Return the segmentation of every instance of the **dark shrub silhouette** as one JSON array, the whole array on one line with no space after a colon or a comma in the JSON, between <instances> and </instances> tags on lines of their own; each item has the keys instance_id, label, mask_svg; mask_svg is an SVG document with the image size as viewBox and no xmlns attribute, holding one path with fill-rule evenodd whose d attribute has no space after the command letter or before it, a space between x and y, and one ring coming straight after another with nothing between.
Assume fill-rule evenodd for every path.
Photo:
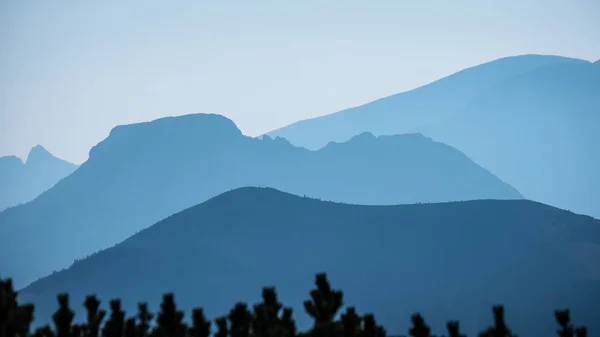
<instances>
[{"instance_id":1,"label":"dark shrub silhouette","mask_svg":"<svg viewBox=\"0 0 600 337\"><path fill-rule=\"evenodd\" d=\"M59 307L53 316L54 328L44 325L31 334L30 329L34 313L34 305L20 305L17 300L17 292L13 289L12 280L0 280L0 337L98 337L101 330L101 337L208 337L211 333L211 323L207 321L202 308L193 309L190 326L184 320L184 313L177 309L173 294L169 293L165 294L154 324L146 303L139 303L137 315L127 318L119 299L110 300L110 314L107 321L102 325L106 312L99 309L100 301L93 295L88 296L84 303L87 313L87 322L80 324L73 324L74 313L69 306L69 298L67 294L58 294ZM343 305L343 292L332 289L325 274L316 274L316 288L310 292L310 300L304 302L305 310L314 320L313 328L305 332L297 332L291 308L284 308L277 298L275 288L269 287L263 289L263 300L250 311L245 303L237 303L227 316L218 317L215 321L216 329L214 337L387 337L386 330L377 324L373 314L358 315L354 307L348 306L345 312L336 320L338 312ZM558 324L557 335L561 337L587 337L587 328L571 325L569 310L557 310L554 315ZM480 333L480 337L510 337L515 336L508 327L504 319L504 308L498 305L493 307L494 325ZM417 313L412 316L412 326L409 331L410 337L433 337L423 317ZM452 321L447 323L448 337L466 337L460 332L458 321Z\"/></svg>"}]
</instances>

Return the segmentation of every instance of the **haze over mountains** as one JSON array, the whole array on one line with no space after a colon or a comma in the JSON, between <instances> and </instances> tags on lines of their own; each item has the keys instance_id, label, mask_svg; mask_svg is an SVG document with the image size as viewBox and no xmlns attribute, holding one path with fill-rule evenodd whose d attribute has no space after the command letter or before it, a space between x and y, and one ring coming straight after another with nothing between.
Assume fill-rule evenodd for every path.
<instances>
[{"instance_id":1,"label":"haze over mountains","mask_svg":"<svg viewBox=\"0 0 600 337\"><path fill-rule=\"evenodd\" d=\"M343 141L357 134L368 131L376 135L419 132L436 140L454 146L478 163L519 190L527 198L600 218L600 166L600 76L599 63L553 56L527 55L501 59L464 70L422 87L329 115L298 122L268 134L284 137L296 145L316 149L332 141Z\"/></svg>"},{"instance_id":2,"label":"haze over mountains","mask_svg":"<svg viewBox=\"0 0 600 337\"><path fill-rule=\"evenodd\" d=\"M30 203L0 212L0 235L7 244L0 246L0 255L20 257L1 261L0 270L13 277L17 286L22 286L55 270L66 267L76 259L111 246L166 217L231 189L247 186L267 186L298 194L330 200L364 204L397 204L478 199L520 199L521 195L517 191L474 163L459 151L418 134L376 137L370 134L362 134L342 144L332 143L317 152L295 147L283 139L257 139L244 136L231 120L219 115L196 114L179 117L165 118L151 122L115 127L107 138L92 149L88 160L78 170Z\"/></svg>"},{"instance_id":3,"label":"haze over mountains","mask_svg":"<svg viewBox=\"0 0 600 337\"><path fill-rule=\"evenodd\" d=\"M600 252L600 221L527 200L500 201L488 200L461 202L391 206L362 206L334 203L299 197L267 188L241 188L221 195L170 217L137 234L117 245L76 263L68 269L41 279L22 290L21 300L35 302L37 323L48 321L56 306L55 294L68 290L74 305L82 303L85 295L95 293L107 304L109 299L120 297L128 313L134 313L138 301L150 301L150 308L157 308L163 292L172 291L179 305L189 314L191 306L202 305L210 318L225 314L237 300L253 303L259 300L261 286L275 285L284 304L293 306L301 329L307 322L301 303L307 299L315 273L326 270L334 287L343 290L346 305L356 305L360 313L373 312L391 334L406 333L410 322L410 315L417 311L422 313L435 332L443 331L446 320L460 319L461 329L469 335L492 323L490 309L496 302L505 304L511 329L523 336L549 336L556 332L551 320L554 309L569 307L578 324L586 325L591 332L600 329L600 311L596 310L600 299L600 269L597 263Z\"/></svg>"},{"instance_id":4,"label":"haze over mountains","mask_svg":"<svg viewBox=\"0 0 600 337\"><path fill-rule=\"evenodd\" d=\"M10 207L31 201L36 197L51 187L60 180L73 172L77 166L54 156L41 146L37 145L31 149L25 162L15 156L10 156L0 157L0 211Z\"/></svg>"}]
</instances>

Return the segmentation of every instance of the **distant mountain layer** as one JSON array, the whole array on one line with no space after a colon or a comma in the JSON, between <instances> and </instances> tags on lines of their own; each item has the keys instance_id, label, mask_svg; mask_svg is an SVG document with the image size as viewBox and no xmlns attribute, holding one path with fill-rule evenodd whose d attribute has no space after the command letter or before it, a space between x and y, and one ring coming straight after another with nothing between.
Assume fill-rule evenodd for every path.
<instances>
[{"instance_id":1,"label":"distant mountain layer","mask_svg":"<svg viewBox=\"0 0 600 337\"><path fill-rule=\"evenodd\" d=\"M157 120L152 122L116 127L105 140L91 150L89 160L75 172L31 203L0 213L0 236L8 242L0 247L0 255L15 257L0 261L0 270L14 277L17 285L24 285L55 270L68 266L74 259L111 246L166 217L231 189L247 186L273 187L292 193L329 200L363 204L396 204L478 199L520 199L521 195L517 191L474 163L459 151L418 134L376 137L370 134L362 134L345 143L332 143L317 152L295 147L282 139L257 139L243 136L231 120L219 115L198 114Z\"/></svg>"},{"instance_id":2,"label":"distant mountain layer","mask_svg":"<svg viewBox=\"0 0 600 337\"><path fill-rule=\"evenodd\" d=\"M331 141L343 141L366 131L377 135L418 132L455 147L502 179L514 186L527 198L600 218L600 151L600 67L587 61L551 56L528 55L501 59L462 71L417 89L378 100L365 105L317 118L298 122L268 134L286 138L296 145L317 149Z\"/></svg>"},{"instance_id":3,"label":"distant mountain layer","mask_svg":"<svg viewBox=\"0 0 600 337\"><path fill-rule=\"evenodd\" d=\"M73 172L78 166L55 157L41 146L37 144L30 152L25 163L22 162L20 158L14 156L0 157L0 211L10 207L31 201L43 192L51 187L60 180Z\"/></svg>"},{"instance_id":4,"label":"distant mountain layer","mask_svg":"<svg viewBox=\"0 0 600 337\"><path fill-rule=\"evenodd\" d=\"M524 336L552 336L556 328L552 310L569 307L577 325L585 324L591 332L600 330L600 311L596 310L600 297L600 221L534 202L522 200L502 201L487 200L449 203L390 206L362 206L334 203L299 197L267 188L242 188L224 194L165 219L119 244L75 263L68 269L39 280L21 291L21 300L35 302L37 323L47 323L56 306L55 294L68 291L75 308L80 309L85 295L94 293L104 300L104 307L111 298L123 298L127 314L133 314L139 301L149 301L156 311L163 292L174 292L178 303L189 314L192 306L203 306L211 319L224 314L238 301L254 303L259 300L261 287L275 285L284 304L293 306L300 327L306 327L308 321L301 304L309 295L315 272L327 271L334 287L344 290L345 305L356 305L360 313L373 312L391 334L406 334L413 312L421 312L436 332L444 332L446 320L460 319L461 329L470 335L492 324L491 305L505 303L508 321L515 333Z\"/></svg>"}]
</instances>

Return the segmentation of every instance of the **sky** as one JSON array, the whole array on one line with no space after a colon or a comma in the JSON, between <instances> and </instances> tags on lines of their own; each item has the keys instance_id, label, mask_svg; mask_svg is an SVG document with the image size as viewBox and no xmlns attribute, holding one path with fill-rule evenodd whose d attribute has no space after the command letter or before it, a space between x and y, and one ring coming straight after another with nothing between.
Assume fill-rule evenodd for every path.
<instances>
[{"instance_id":1,"label":"sky","mask_svg":"<svg viewBox=\"0 0 600 337\"><path fill-rule=\"evenodd\" d=\"M219 113L232 119L245 135L256 136L299 120L327 114L420 86L465 68L507 56L526 54L553 54L594 61L600 58L600 1L595 0L301 0L264 1L260 0L176 0L83 0L1 0L0 5L0 156L15 155L25 158L31 147L40 144L59 157L78 164L86 161L90 148L106 137L114 126L197 112Z\"/></svg>"}]
</instances>

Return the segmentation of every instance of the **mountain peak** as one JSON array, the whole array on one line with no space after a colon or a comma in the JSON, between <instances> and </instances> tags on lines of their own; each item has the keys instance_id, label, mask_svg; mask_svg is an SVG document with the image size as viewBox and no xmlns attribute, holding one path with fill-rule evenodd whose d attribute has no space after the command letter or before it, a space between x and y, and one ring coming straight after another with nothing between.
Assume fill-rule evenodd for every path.
<instances>
[{"instance_id":1,"label":"mountain peak","mask_svg":"<svg viewBox=\"0 0 600 337\"><path fill-rule=\"evenodd\" d=\"M23 165L23 161L19 157L12 155L8 156L6 156L0 157L0 167L9 166L16 167L14 166L19 166Z\"/></svg>"},{"instance_id":2,"label":"mountain peak","mask_svg":"<svg viewBox=\"0 0 600 337\"><path fill-rule=\"evenodd\" d=\"M42 146L38 144L31 149L27 157L26 162L28 164L34 163L42 161L49 159L53 159L57 158L55 157L48 151Z\"/></svg>"}]
</instances>

